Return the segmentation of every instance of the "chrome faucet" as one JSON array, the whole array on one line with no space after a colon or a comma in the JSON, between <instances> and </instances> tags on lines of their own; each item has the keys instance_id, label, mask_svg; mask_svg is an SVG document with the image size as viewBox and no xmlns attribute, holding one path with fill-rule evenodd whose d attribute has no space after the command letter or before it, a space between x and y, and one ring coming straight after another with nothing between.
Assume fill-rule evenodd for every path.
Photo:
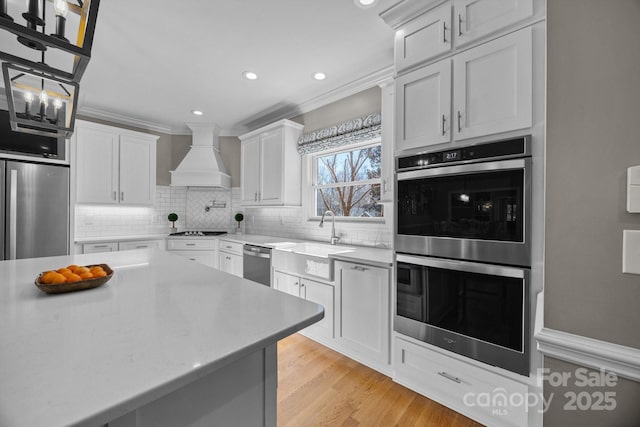
<instances>
[{"instance_id":1,"label":"chrome faucet","mask_svg":"<svg viewBox=\"0 0 640 427\"><path fill-rule=\"evenodd\" d=\"M333 219L332 223L332 227L330 243L334 245L341 239L335 235L335 213L330 210L328 210L323 213L319 226L321 228L323 227L325 215L329 214L331 215Z\"/></svg>"}]
</instances>

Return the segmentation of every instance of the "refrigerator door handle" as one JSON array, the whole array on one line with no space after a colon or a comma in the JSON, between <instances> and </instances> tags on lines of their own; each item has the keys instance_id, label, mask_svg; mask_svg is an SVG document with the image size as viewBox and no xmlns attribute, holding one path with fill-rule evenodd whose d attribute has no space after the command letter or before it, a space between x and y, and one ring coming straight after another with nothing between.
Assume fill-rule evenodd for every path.
<instances>
[{"instance_id":1,"label":"refrigerator door handle","mask_svg":"<svg viewBox=\"0 0 640 427\"><path fill-rule=\"evenodd\" d=\"M15 260L17 255L17 250L16 246L17 242L17 189L18 171L13 168L10 172L10 183L9 206L9 250L8 259Z\"/></svg>"}]
</instances>

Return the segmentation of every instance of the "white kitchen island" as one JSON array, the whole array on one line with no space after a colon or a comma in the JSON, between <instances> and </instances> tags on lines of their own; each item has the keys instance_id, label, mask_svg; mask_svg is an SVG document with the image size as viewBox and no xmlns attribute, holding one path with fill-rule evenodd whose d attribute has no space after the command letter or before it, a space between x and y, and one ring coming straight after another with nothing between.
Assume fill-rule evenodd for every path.
<instances>
[{"instance_id":1,"label":"white kitchen island","mask_svg":"<svg viewBox=\"0 0 640 427\"><path fill-rule=\"evenodd\" d=\"M104 426L114 427L145 426L276 426L277 341L321 319L325 315L321 306L158 250L142 250L33 259L0 262L0 426ZM106 263L116 272L107 284L94 289L58 295L46 295L32 283L39 272L72 264L84 265Z\"/></svg>"}]
</instances>

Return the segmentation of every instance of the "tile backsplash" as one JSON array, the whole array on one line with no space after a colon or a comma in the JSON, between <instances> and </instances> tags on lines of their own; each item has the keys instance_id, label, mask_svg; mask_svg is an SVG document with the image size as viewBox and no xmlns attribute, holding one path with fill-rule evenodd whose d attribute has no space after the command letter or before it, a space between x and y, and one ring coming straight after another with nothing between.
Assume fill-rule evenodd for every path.
<instances>
[{"instance_id":1,"label":"tile backsplash","mask_svg":"<svg viewBox=\"0 0 640 427\"><path fill-rule=\"evenodd\" d=\"M328 241L331 233L331 217L325 224L324 228L319 228L317 221L308 221L304 209L295 207L273 207L247 208L240 205L240 188L222 189L157 186L155 206L150 207L99 206L79 205L75 206L75 238L82 238L139 235L166 234L170 232L171 223L167 219L168 213L175 212L179 218L175 226L180 230L191 229L235 231L237 224L233 218L236 212L244 212L245 219L241 224L241 228L244 233L270 235L282 238L304 239ZM392 239L392 226L387 222L364 223L356 222L336 222L336 234L341 238L340 243L367 246L390 247ZM206 206L216 205L207 211Z\"/></svg>"}]
</instances>

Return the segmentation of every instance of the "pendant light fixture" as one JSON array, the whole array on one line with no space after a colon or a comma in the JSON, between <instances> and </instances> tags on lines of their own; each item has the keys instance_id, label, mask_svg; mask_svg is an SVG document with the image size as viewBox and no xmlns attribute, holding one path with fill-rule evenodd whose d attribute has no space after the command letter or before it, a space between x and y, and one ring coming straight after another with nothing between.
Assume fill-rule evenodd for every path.
<instances>
[{"instance_id":1,"label":"pendant light fixture","mask_svg":"<svg viewBox=\"0 0 640 427\"><path fill-rule=\"evenodd\" d=\"M0 0L0 28L14 34L19 42L16 46L25 51L17 55L13 46L11 52L0 51L4 85L10 116L11 127L15 131L54 136L70 137L73 132L79 87L79 83L91 57L91 51L100 0L26 0L26 11L11 13L7 9L7 0ZM67 18L69 13L77 14L77 28L69 35L65 34L67 30ZM49 52L55 52L57 64L67 64L67 68L46 64L45 54ZM44 27L53 23L55 19L55 31L48 34ZM41 52L41 61L37 62L32 59L34 50ZM72 36L77 36L76 43L69 41ZM47 15L52 18L47 21Z\"/></svg>"}]
</instances>

